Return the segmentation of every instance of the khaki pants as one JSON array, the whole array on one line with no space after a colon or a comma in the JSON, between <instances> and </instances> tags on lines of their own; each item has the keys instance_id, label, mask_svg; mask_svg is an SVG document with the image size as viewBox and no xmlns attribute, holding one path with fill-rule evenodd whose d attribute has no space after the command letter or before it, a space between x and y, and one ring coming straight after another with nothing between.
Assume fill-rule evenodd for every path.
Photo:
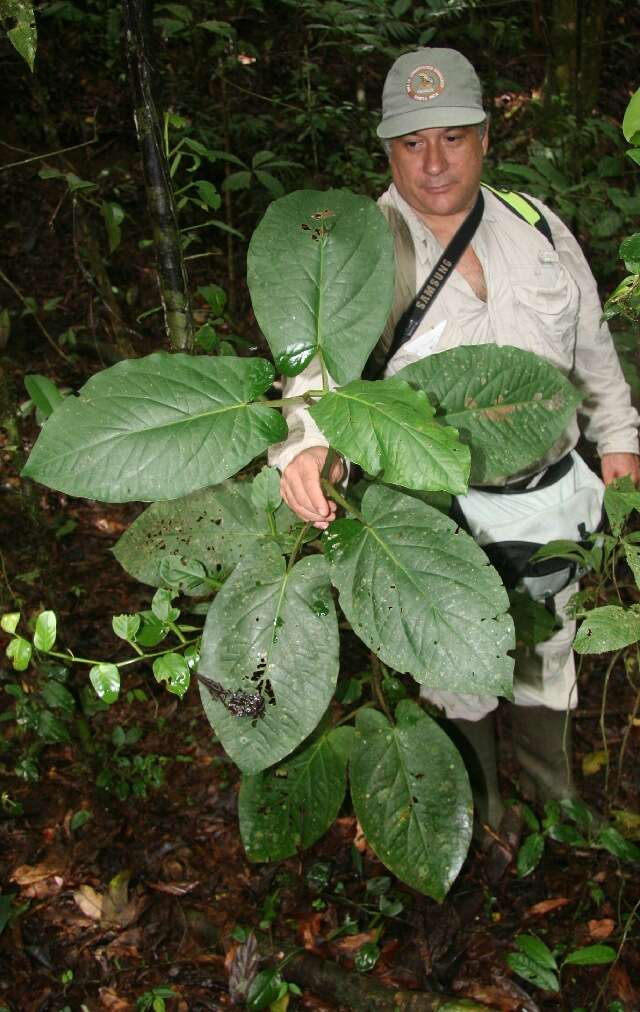
<instances>
[{"instance_id":1,"label":"khaki pants","mask_svg":"<svg viewBox=\"0 0 640 1012\"><path fill-rule=\"evenodd\" d=\"M556 613L563 623L561 628L548 640L533 647L517 647L515 653L514 682L514 702L520 706L543 706L553 710L564 711L568 708L573 709L577 706L577 689L572 645L576 630L576 621L566 617L565 608L569 598L578 591L579 583L572 583L554 597ZM453 693L421 686L420 696L443 710L447 718L478 721L498 707L498 697L487 695Z\"/></svg>"}]
</instances>

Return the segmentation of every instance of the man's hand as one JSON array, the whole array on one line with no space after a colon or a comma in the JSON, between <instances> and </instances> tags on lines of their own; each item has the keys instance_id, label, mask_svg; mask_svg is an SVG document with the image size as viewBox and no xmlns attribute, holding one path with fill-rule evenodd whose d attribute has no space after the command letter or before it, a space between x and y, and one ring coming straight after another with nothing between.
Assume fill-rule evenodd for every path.
<instances>
[{"instance_id":1,"label":"man's hand","mask_svg":"<svg viewBox=\"0 0 640 1012\"><path fill-rule=\"evenodd\" d=\"M601 466L602 478L606 486L607 486L616 479L628 475L631 477L635 485L640 484L640 456L630 453L604 453L601 458Z\"/></svg>"},{"instance_id":2,"label":"man's hand","mask_svg":"<svg viewBox=\"0 0 640 1012\"><path fill-rule=\"evenodd\" d=\"M327 528L329 523L335 519L336 505L324 496L320 482L320 475L326 459L328 451L327 447L315 446L307 449L298 454L285 469L281 481L281 494L287 505L303 520L312 523L317 528L323 530ZM332 484L340 480L344 473L344 467L341 459L337 456L329 472L329 480Z\"/></svg>"}]
</instances>

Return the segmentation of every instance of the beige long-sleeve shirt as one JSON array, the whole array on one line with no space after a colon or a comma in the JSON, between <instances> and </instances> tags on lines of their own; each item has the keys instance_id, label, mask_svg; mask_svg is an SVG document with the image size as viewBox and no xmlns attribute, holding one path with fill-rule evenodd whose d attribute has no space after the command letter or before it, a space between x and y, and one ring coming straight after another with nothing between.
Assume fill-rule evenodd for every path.
<instances>
[{"instance_id":1,"label":"beige long-sleeve shirt","mask_svg":"<svg viewBox=\"0 0 640 1012\"><path fill-rule=\"evenodd\" d=\"M480 300L460 273L454 270L424 317L416 334L388 365L386 376L418 358L457 346L490 343L515 346L536 353L555 365L586 395L580 407L585 435L596 444L599 454L611 452L638 452L638 414L631 404L629 387L623 376L608 326L601 322L601 307L594 278L574 236L550 209L532 197L551 227L555 250L541 233L502 204L490 191L483 189L485 212L471 244L484 270L487 287L487 302ZM395 239L396 283L393 310L375 353L383 356L389 348L396 322L411 302L443 251L441 245L392 184L377 202L390 224ZM269 449L269 461L282 470L302 449L328 443L303 406L284 411L289 427L289 439ZM322 385L319 363L313 361L299 376L285 380L283 396L293 396ZM580 433L576 416L539 467L554 462L575 446Z\"/></svg>"}]
</instances>

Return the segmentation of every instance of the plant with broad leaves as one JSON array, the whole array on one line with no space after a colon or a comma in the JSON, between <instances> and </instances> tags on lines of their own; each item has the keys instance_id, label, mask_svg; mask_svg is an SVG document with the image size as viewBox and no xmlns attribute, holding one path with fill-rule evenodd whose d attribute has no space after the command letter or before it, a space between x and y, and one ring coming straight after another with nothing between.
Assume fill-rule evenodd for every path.
<instances>
[{"instance_id":1,"label":"plant with broad leaves","mask_svg":"<svg viewBox=\"0 0 640 1012\"><path fill-rule=\"evenodd\" d=\"M628 274L618 285L604 305L604 317L608 319L620 315L636 323L640 318L640 232L637 232L623 240L619 250L619 257L623 261ZM626 153L631 160L640 166L640 89L638 89L629 101L624 117L622 127L624 138L631 146Z\"/></svg>"},{"instance_id":2,"label":"plant with broad leaves","mask_svg":"<svg viewBox=\"0 0 640 1012\"><path fill-rule=\"evenodd\" d=\"M523 979L547 991L560 994L560 975L565 966L591 966L606 965L614 962L617 956L616 950L610 946L598 944L583 947L569 952L564 958L559 960L555 953L551 951L545 943L535 935L523 934L516 937L515 941L516 951L507 955L506 960L510 968Z\"/></svg>"},{"instance_id":3,"label":"plant with broad leaves","mask_svg":"<svg viewBox=\"0 0 640 1012\"><path fill-rule=\"evenodd\" d=\"M533 872L540 862L544 853L546 841L550 839L570 847L598 849L604 850L621 860L640 861L640 847L628 840L614 827L595 821L593 814L587 806L577 799L567 798L559 802L554 800L546 803L544 809L544 817L541 822L527 805L522 806L524 822L530 831L518 851L516 866L519 877L525 877Z\"/></svg>"},{"instance_id":4,"label":"plant with broad leaves","mask_svg":"<svg viewBox=\"0 0 640 1012\"><path fill-rule=\"evenodd\" d=\"M391 380L363 381L359 378L388 318L394 283L392 236L382 214L370 200L340 191L298 191L272 203L252 239L247 261L253 307L279 371L293 377L317 359L322 388L279 401L266 396L276 372L266 359L155 354L106 369L57 406L45 424L23 473L63 492L116 502L141 499L152 503L117 543L115 554L128 572L159 589L150 615L118 617L116 633L137 649L156 643L153 630L175 627L174 590L190 597L215 597L188 606L206 614L198 676L205 711L218 737L243 774L239 806L241 835L252 860L280 859L314 843L337 817L349 781L356 813L375 852L398 877L440 901L460 870L471 838L472 800L464 763L441 726L412 699L390 669L409 674L420 684L463 692L511 694L513 631L507 592L479 546L440 509L447 493L464 493L469 479L493 483L538 461L560 436L580 397L559 371L534 355L509 347L460 348L407 368ZM266 467L251 480L232 477L288 432L279 408L284 404L306 404L330 445L364 467L370 477L353 502L325 483L345 514L322 535L298 520L280 500L278 474ZM374 654L373 673L355 683L356 725L346 726L349 713L337 723L330 707L339 677L339 639L336 595L345 620ZM184 692L190 676L182 646L154 663L154 674ZM110 700L118 690L111 668L93 674ZM372 699L357 699L366 686Z\"/></svg>"}]
</instances>

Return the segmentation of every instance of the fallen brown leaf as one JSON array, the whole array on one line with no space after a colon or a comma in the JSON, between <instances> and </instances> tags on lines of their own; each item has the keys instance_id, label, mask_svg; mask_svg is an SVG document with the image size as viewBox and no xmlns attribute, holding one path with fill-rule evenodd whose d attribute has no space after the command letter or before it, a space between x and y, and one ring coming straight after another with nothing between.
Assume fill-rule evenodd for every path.
<instances>
[{"instance_id":1,"label":"fallen brown leaf","mask_svg":"<svg viewBox=\"0 0 640 1012\"><path fill-rule=\"evenodd\" d=\"M524 917L531 917L542 916L554 910L565 906L572 902L569 898L562 897L548 899L537 903L525 911Z\"/></svg>"},{"instance_id":2,"label":"fallen brown leaf","mask_svg":"<svg viewBox=\"0 0 640 1012\"><path fill-rule=\"evenodd\" d=\"M461 992L465 997L485 1004L502 1012L523 1012L527 1010L531 1012L539 1012L538 1006L531 1000L524 1003L521 988L516 988L520 993L513 993L510 987L507 991L500 986L473 982L467 985Z\"/></svg>"},{"instance_id":3,"label":"fallen brown leaf","mask_svg":"<svg viewBox=\"0 0 640 1012\"><path fill-rule=\"evenodd\" d=\"M332 948L336 949L341 955L351 956L364 944L370 942L376 942L379 936L379 930L370 930L372 931L363 932L334 940L331 944Z\"/></svg>"},{"instance_id":4,"label":"fallen brown leaf","mask_svg":"<svg viewBox=\"0 0 640 1012\"><path fill-rule=\"evenodd\" d=\"M163 882L147 883L148 887L156 891L170 895L177 896L185 895L193 890L199 885L199 881L191 882L183 882Z\"/></svg>"},{"instance_id":5,"label":"fallen brown leaf","mask_svg":"<svg viewBox=\"0 0 640 1012\"><path fill-rule=\"evenodd\" d=\"M110 881L107 891L103 896L102 907L101 926L106 928L121 927L128 927L137 921L147 905L147 898L140 889L130 897L128 888L131 872L126 870L119 873Z\"/></svg>"},{"instance_id":6,"label":"fallen brown leaf","mask_svg":"<svg viewBox=\"0 0 640 1012\"><path fill-rule=\"evenodd\" d=\"M609 937L615 929L615 921L611 918L606 918L602 919L591 919L588 923L589 938L593 940L603 940Z\"/></svg>"},{"instance_id":7,"label":"fallen brown leaf","mask_svg":"<svg viewBox=\"0 0 640 1012\"><path fill-rule=\"evenodd\" d=\"M37 899L42 899L54 895L60 891L64 884L64 880L61 876L55 875L48 878L35 882L31 885L23 888L21 892L23 897Z\"/></svg>"},{"instance_id":8,"label":"fallen brown leaf","mask_svg":"<svg viewBox=\"0 0 640 1012\"><path fill-rule=\"evenodd\" d=\"M114 939L107 945L101 948L98 952L106 954L109 958L120 957L136 959L140 959L140 945L142 938L142 934L140 928L133 928L123 932Z\"/></svg>"},{"instance_id":9,"label":"fallen brown leaf","mask_svg":"<svg viewBox=\"0 0 640 1012\"><path fill-rule=\"evenodd\" d=\"M84 915L94 920L100 921L102 914L103 897L90 886L85 884L80 886L79 889L74 892L73 897L75 902L81 910Z\"/></svg>"},{"instance_id":10,"label":"fallen brown leaf","mask_svg":"<svg viewBox=\"0 0 640 1012\"><path fill-rule=\"evenodd\" d=\"M639 1006L639 995L631 981L628 972L622 964L618 963L612 969L610 975L609 982L611 990L611 996L616 998L624 1003L626 1008L630 1010L636 1010Z\"/></svg>"},{"instance_id":11,"label":"fallen brown leaf","mask_svg":"<svg viewBox=\"0 0 640 1012\"><path fill-rule=\"evenodd\" d=\"M103 986L99 990L100 1004L111 1012L131 1012L132 1006L127 1000L120 998L114 990Z\"/></svg>"},{"instance_id":12,"label":"fallen brown leaf","mask_svg":"<svg viewBox=\"0 0 640 1012\"><path fill-rule=\"evenodd\" d=\"M57 877L62 875L64 869L60 863L56 862L55 864L46 861L34 866L26 865L22 865L16 868L10 879L22 887L28 887L52 877Z\"/></svg>"}]
</instances>

